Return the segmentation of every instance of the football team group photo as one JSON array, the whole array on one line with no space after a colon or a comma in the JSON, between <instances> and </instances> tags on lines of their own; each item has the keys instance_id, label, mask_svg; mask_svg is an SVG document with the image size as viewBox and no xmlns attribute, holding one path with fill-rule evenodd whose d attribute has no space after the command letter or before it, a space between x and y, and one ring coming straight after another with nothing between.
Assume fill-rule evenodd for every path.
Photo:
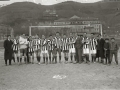
<instances>
[{"instance_id":1,"label":"football team group photo","mask_svg":"<svg viewBox=\"0 0 120 90\"><path fill-rule=\"evenodd\" d=\"M0 90L120 90L120 0L0 0Z\"/></svg>"}]
</instances>

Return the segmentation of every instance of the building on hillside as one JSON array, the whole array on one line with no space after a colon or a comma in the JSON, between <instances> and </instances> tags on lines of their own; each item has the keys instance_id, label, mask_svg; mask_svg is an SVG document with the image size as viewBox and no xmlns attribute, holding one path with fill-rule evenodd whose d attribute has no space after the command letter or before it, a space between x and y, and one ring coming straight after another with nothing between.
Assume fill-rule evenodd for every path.
<instances>
[{"instance_id":1,"label":"building on hillside","mask_svg":"<svg viewBox=\"0 0 120 90\"><path fill-rule=\"evenodd\" d=\"M90 33L88 32L93 33L101 33L102 27L102 25L98 18L88 17L79 17L75 15L70 18L61 18L57 20L54 21L54 25L58 26L61 25L61 26L64 25L69 25L70 27L70 25L74 28L72 28L74 33L74 31L77 32L85 32Z\"/></svg>"},{"instance_id":2,"label":"building on hillside","mask_svg":"<svg viewBox=\"0 0 120 90\"><path fill-rule=\"evenodd\" d=\"M86 17L79 17L75 15L70 18L61 18L57 20L54 21L54 25L79 25L92 24L100 24L101 23L98 18Z\"/></svg>"},{"instance_id":3,"label":"building on hillside","mask_svg":"<svg viewBox=\"0 0 120 90\"><path fill-rule=\"evenodd\" d=\"M43 16L42 19L46 21L53 21L58 19L58 14L57 16L56 10L45 10L47 11L43 12Z\"/></svg>"},{"instance_id":4,"label":"building on hillside","mask_svg":"<svg viewBox=\"0 0 120 90\"><path fill-rule=\"evenodd\" d=\"M79 17L75 15L69 18L62 18L55 20L54 19L50 18L49 19L49 20L47 19L44 18L44 20L39 22L38 26L45 26L44 28L47 26L51 26L55 27L55 31L53 32L57 31L60 31L62 33L67 33L71 32L75 33L76 32L83 33L87 32L85 33L99 33L97 34L101 33L102 35L102 25L99 19L98 18L88 17ZM50 12L48 11L50 10L46 11L46 12ZM52 14L56 14L55 12ZM49 21L50 19L51 19L53 20ZM61 26L63 27L60 27ZM39 28L40 30L40 27Z\"/></svg>"}]
</instances>

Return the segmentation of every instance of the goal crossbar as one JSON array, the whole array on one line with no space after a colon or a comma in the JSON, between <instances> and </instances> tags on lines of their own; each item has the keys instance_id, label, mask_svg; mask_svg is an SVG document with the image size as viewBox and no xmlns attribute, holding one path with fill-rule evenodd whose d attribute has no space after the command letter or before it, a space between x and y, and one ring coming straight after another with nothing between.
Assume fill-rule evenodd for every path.
<instances>
[{"instance_id":1,"label":"goal crossbar","mask_svg":"<svg viewBox=\"0 0 120 90\"><path fill-rule=\"evenodd\" d=\"M37 27L42 27L40 28L45 27L49 27L47 28L52 27L72 27L72 25L67 25L63 26L29 26L29 36L31 36L31 29Z\"/></svg>"},{"instance_id":2,"label":"goal crossbar","mask_svg":"<svg viewBox=\"0 0 120 90\"><path fill-rule=\"evenodd\" d=\"M66 25L58 26L52 25L54 26L29 26L29 36L31 36L31 29L37 27L42 27L40 28L44 27L48 27L46 28L53 27L65 27L69 28L73 26L78 26L78 25ZM103 32L102 31L102 24L98 24L100 25L100 30L101 36ZM83 25L81 26L86 26L87 25ZM82 25L79 25L80 26Z\"/></svg>"}]
</instances>

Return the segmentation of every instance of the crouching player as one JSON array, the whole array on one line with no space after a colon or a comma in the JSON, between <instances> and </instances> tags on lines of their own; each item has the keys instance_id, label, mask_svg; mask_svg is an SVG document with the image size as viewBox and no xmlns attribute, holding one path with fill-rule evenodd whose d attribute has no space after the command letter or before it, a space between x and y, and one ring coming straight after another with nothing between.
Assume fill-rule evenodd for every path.
<instances>
[{"instance_id":1,"label":"crouching player","mask_svg":"<svg viewBox=\"0 0 120 90\"><path fill-rule=\"evenodd\" d=\"M70 33L69 44L69 50L71 61L72 64L74 59L75 60L76 60L75 53L75 48L74 44L76 39L74 38L76 37L72 37L72 33Z\"/></svg>"},{"instance_id":2,"label":"crouching player","mask_svg":"<svg viewBox=\"0 0 120 90\"><path fill-rule=\"evenodd\" d=\"M69 41L65 34L63 35L62 44L62 48L64 55L66 65L68 63L68 59L69 47L68 41Z\"/></svg>"},{"instance_id":3,"label":"crouching player","mask_svg":"<svg viewBox=\"0 0 120 90\"><path fill-rule=\"evenodd\" d=\"M33 42L32 37L29 38L28 47L28 53L30 62L33 63L34 61L34 49L33 44L34 46Z\"/></svg>"},{"instance_id":4,"label":"crouching player","mask_svg":"<svg viewBox=\"0 0 120 90\"><path fill-rule=\"evenodd\" d=\"M46 64L44 63L48 64L48 44L47 40L46 40L44 35L42 35L42 40L41 38L42 45L41 49L42 48L41 52L43 56L43 63Z\"/></svg>"}]
</instances>

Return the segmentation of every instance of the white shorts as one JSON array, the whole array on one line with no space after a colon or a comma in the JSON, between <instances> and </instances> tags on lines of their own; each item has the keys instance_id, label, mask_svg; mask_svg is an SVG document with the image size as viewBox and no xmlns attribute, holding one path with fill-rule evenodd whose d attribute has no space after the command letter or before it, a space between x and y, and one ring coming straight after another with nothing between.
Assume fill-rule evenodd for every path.
<instances>
[{"instance_id":1,"label":"white shorts","mask_svg":"<svg viewBox=\"0 0 120 90\"><path fill-rule=\"evenodd\" d=\"M41 51L42 54L48 54L48 50L43 50L45 51Z\"/></svg>"},{"instance_id":2,"label":"white shorts","mask_svg":"<svg viewBox=\"0 0 120 90\"><path fill-rule=\"evenodd\" d=\"M70 50L69 48L69 53L75 53L75 48L71 48Z\"/></svg>"},{"instance_id":3,"label":"white shorts","mask_svg":"<svg viewBox=\"0 0 120 90\"><path fill-rule=\"evenodd\" d=\"M83 56L85 54L89 54L90 52L90 50L88 49L83 49Z\"/></svg>"},{"instance_id":4,"label":"white shorts","mask_svg":"<svg viewBox=\"0 0 120 90\"><path fill-rule=\"evenodd\" d=\"M96 54L98 52L95 50L91 50L90 53L92 54Z\"/></svg>"}]
</instances>

